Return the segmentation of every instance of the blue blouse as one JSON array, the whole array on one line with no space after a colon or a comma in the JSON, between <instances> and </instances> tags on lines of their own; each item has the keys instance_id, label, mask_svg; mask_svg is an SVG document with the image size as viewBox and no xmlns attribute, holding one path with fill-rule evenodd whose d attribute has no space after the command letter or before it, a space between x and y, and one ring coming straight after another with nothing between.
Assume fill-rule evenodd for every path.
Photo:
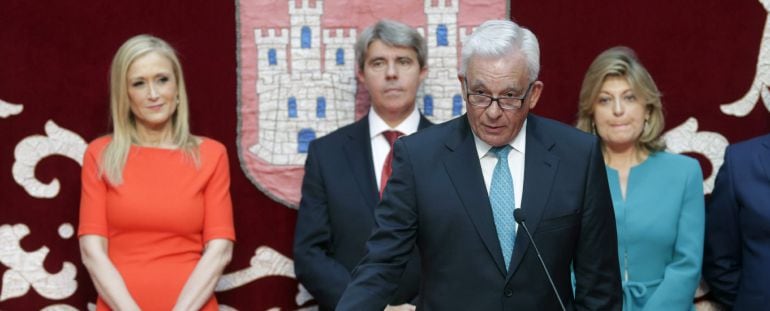
<instances>
[{"instance_id":1,"label":"blue blouse","mask_svg":"<svg viewBox=\"0 0 770 311\"><path fill-rule=\"evenodd\" d=\"M705 211L702 173L698 162L686 156L664 152L649 154L646 160L631 169L628 176L626 198L622 198L618 172L610 167L606 167L616 218L619 256L624 297L624 310L694 310L693 299L699 283L703 252L705 223Z\"/></svg>"}]
</instances>

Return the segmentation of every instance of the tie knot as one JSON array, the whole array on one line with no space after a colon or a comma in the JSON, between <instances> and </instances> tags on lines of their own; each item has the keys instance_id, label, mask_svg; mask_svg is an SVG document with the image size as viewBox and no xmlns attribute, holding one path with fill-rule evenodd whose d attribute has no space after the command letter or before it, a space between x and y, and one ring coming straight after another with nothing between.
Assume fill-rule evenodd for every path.
<instances>
[{"instance_id":1,"label":"tie knot","mask_svg":"<svg viewBox=\"0 0 770 311\"><path fill-rule=\"evenodd\" d=\"M391 146L392 146L398 137L403 136L403 133L393 130L389 130L381 132L383 135Z\"/></svg>"},{"instance_id":2,"label":"tie knot","mask_svg":"<svg viewBox=\"0 0 770 311\"><path fill-rule=\"evenodd\" d=\"M507 157L510 152L512 148L511 146L506 144L507 145L497 147L493 147L491 150L499 159L502 158L507 158Z\"/></svg>"}]
</instances>

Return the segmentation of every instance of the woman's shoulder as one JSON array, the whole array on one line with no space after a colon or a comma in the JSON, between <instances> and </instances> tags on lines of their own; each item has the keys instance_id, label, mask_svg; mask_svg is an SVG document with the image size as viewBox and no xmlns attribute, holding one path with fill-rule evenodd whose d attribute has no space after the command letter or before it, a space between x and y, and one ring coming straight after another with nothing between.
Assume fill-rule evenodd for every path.
<instances>
[{"instance_id":1,"label":"woman's shoulder","mask_svg":"<svg viewBox=\"0 0 770 311\"><path fill-rule=\"evenodd\" d=\"M214 139L208 137L202 136L195 136L198 141L198 145L201 153L226 153L226 147L220 142Z\"/></svg>"},{"instance_id":2,"label":"woman's shoulder","mask_svg":"<svg viewBox=\"0 0 770 311\"><path fill-rule=\"evenodd\" d=\"M93 140L88 144L86 152L88 152L101 153L107 146L111 141L113 136L109 135L104 135Z\"/></svg>"},{"instance_id":3,"label":"woman's shoulder","mask_svg":"<svg viewBox=\"0 0 770 311\"><path fill-rule=\"evenodd\" d=\"M660 151L651 155L650 159L652 159L658 166L662 166L666 168L670 168L670 171L677 171L681 170L692 171L696 169L700 171L700 166L699 162L695 158L685 155L667 152L668 151Z\"/></svg>"}]
</instances>

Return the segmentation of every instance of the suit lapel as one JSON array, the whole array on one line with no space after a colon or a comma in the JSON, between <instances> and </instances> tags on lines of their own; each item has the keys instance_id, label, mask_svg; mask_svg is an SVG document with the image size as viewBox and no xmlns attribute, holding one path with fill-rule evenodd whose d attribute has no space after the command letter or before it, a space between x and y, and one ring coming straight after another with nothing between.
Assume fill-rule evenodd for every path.
<instances>
[{"instance_id":1,"label":"suit lapel","mask_svg":"<svg viewBox=\"0 0 770 311\"><path fill-rule=\"evenodd\" d=\"M506 274L504 263L492 216L491 209L473 137L465 115L454 121L449 121L455 123L455 132L449 137L445 143L450 152L444 159L445 168L464 207L481 239L495 262L502 276Z\"/></svg>"},{"instance_id":2,"label":"suit lapel","mask_svg":"<svg viewBox=\"0 0 770 311\"><path fill-rule=\"evenodd\" d=\"M434 124L424 116L424 115L420 113L420 119L418 125L418 131L426 128Z\"/></svg>"},{"instance_id":3,"label":"suit lapel","mask_svg":"<svg viewBox=\"0 0 770 311\"><path fill-rule=\"evenodd\" d=\"M376 181L372 156L371 142L368 115L364 115L360 120L356 122L348 133L348 140L344 146L344 152L357 183L359 190L365 199L366 205L372 208L378 204L379 200L379 188ZM434 124L421 114L418 126L418 131Z\"/></svg>"},{"instance_id":4,"label":"suit lapel","mask_svg":"<svg viewBox=\"0 0 770 311\"><path fill-rule=\"evenodd\" d=\"M371 141L369 131L368 116L364 116L362 119L355 123L348 135L349 139L344 146L344 152L357 184L360 192L365 199L367 207L372 208L377 205L379 199L378 188L376 184L373 165L371 146Z\"/></svg>"},{"instance_id":5,"label":"suit lapel","mask_svg":"<svg viewBox=\"0 0 770 311\"><path fill-rule=\"evenodd\" d=\"M759 160L761 163L765 173L765 177L770 178L770 135L767 135L762 138L762 144L763 148L759 151Z\"/></svg>"},{"instance_id":6,"label":"suit lapel","mask_svg":"<svg viewBox=\"0 0 770 311\"><path fill-rule=\"evenodd\" d=\"M538 118L530 115L527 124L524 180L521 206L524 210L527 217L525 221L530 233L534 234L541 219L553 185L554 177L560 160L549 152L554 143L539 125ZM519 226L515 241L513 254L511 260L511 267L509 271L515 272L528 248L530 241L523 229ZM508 273L509 279L513 273Z\"/></svg>"}]
</instances>

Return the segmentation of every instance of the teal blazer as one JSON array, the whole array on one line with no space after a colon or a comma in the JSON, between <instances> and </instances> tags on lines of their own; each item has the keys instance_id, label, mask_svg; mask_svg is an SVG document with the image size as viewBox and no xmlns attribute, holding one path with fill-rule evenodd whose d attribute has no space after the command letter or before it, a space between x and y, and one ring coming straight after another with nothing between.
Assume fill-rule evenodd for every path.
<instances>
[{"instance_id":1,"label":"teal blazer","mask_svg":"<svg viewBox=\"0 0 770 311\"><path fill-rule=\"evenodd\" d=\"M702 173L698 162L690 157L663 152L652 153L644 162L630 169L625 200L621 194L618 172L607 166L607 172L616 218L618 241L618 251L624 295L624 310L694 310L693 303L694 294L699 284L704 245L705 211Z\"/></svg>"}]
</instances>

